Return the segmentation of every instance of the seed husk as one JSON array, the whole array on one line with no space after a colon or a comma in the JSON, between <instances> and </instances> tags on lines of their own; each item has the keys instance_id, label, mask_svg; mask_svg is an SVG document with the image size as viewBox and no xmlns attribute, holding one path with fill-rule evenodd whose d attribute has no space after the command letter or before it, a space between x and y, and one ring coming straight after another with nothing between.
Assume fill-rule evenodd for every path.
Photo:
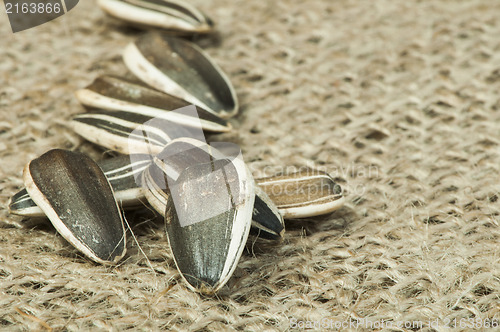
<instances>
[{"instance_id":1,"label":"seed husk","mask_svg":"<svg viewBox=\"0 0 500 332\"><path fill-rule=\"evenodd\" d=\"M114 17L140 27L165 29L170 33L183 35L200 34L205 34L213 31L213 23L207 16L190 4L179 0L98 0L98 4L105 12Z\"/></svg>"},{"instance_id":2,"label":"seed husk","mask_svg":"<svg viewBox=\"0 0 500 332\"><path fill-rule=\"evenodd\" d=\"M252 218L252 224L251 233L261 238L271 239L273 240L280 239L283 237L285 230L284 219L281 213L277 207L267 194L262 189L256 185L255 188L255 200Z\"/></svg>"},{"instance_id":3,"label":"seed husk","mask_svg":"<svg viewBox=\"0 0 500 332\"><path fill-rule=\"evenodd\" d=\"M116 200L122 208L129 208L139 206L146 202L140 181L142 172L151 164L151 155L134 155L134 161L131 163L131 156L125 155L104 160L97 163L113 188L114 195ZM43 212L30 197L26 189L22 189L12 197L9 203L9 213L29 217L42 217L46 215Z\"/></svg>"},{"instance_id":4,"label":"seed husk","mask_svg":"<svg viewBox=\"0 0 500 332\"><path fill-rule=\"evenodd\" d=\"M89 107L107 110L111 111L118 110L135 113L153 118L158 118L170 121L179 125L198 128L211 132L227 132L231 130L231 125L224 120L200 107L193 114L175 111L191 104L183 100L156 90L151 89L140 83L130 81L124 78L109 76L102 76L95 79L95 81L87 87L76 92L77 97L81 103Z\"/></svg>"},{"instance_id":5,"label":"seed husk","mask_svg":"<svg viewBox=\"0 0 500 332\"><path fill-rule=\"evenodd\" d=\"M263 238L272 239L278 239L282 237L285 229L282 215L275 205L263 190L256 186L255 191L256 194L252 218L252 227L251 232ZM164 217L169 197L168 192L162 188L165 183L163 179L163 174L161 169L153 163L142 173L145 197L151 206ZM156 183L159 178L161 183Z\"/></svg>"},{"instance_id":6,"label":"seed husk","mask_svg":"<svg viewBox=\"0 0 500 332\"><path fill-rule=\"evenodd\" d=\"M238 109L238 103L235 91L225 74L205 52L196 45L190 42L155 32L150 32L137 39L135 43L128 44L124 52L123 57L126 65L139 79L158 90L177 97L202 108L222 118L226 118L235 115Z\"/></svg>"},{"instance_id":7,"label":"seed husk","mask_svg":"<svg viewBox=\"0 0 500 332\"><path fill-rule=\"evenodd\" d=\"M206 144L189 138L174 139L160 154L154 158L154 162L162 171L162 177L168 184L164 188L168 196L165 219L168 240L178 269L183 277L191 288L200 292L212 294L225 285L235 269L247 240L250 228L255 197L254 182L251 174L241 158L226 157L218 160L213 148ZM193 160L203 160L204 162L193 164ZM155 179L157 183L162 181Z\"/></svg>"},{"instance_id":8,"label":"seed husk","mask_svg":"<svg viewBox=\"0 0 500 332\"><path fill-rule=\"evenodd\" d=\"M276 205L283 215L285 219L302 218L316 216L326 214L334 211L343 206L345 200L342 194L342 189L327 173L315 170L309 169L294 173L278 175L266 178L261 178L256 180L256 184L262 188Z\"/></svg>"},{"instance_id":9,"label":"seed husk","mask_svg":"<svg viewBox=\"0 0 500 332\"><path fill-rule=\"evenodd\" d=\"M73 118L70 125L74 131L89 141L109 149L125 154L135 154L139 153L156 154L162 151L166 144L175 138L181 137L192 136L196 129L192 128L184 127L170 121L125 111L110 111L97 109L93 109L90 113L85 113L77 115Z\"/></svg>"},{"instance_id":10,"label":"seed husk","mask_svg":"<svg viewBox=\"0 0 500 332\"><path fill-rule=\"evenodd\" d=\"M90 158L84 154L58 149L54 149L29 162L24 169L23 178L27 191L33 200L42 210L60 234L77 249L85 255L96 262L103 264L115 264L126 254L126 235L123 220L111 186L99 166Z\"/></svg>"},{"instance_id":11,"label":"seed husk","mask_svg":"<svg viewBox=\"0 0 500 332\"><path fill-rule=\"evenodd\" d=\"M227 143L214 143L210 146L197 140L189 139L179 140L166 151L162 152L153 158L153 164L143 173L145 188L145 194L151 205L158 211L164 211L168 201L168 190L161 190L168 185L164 179L164 174L171 173L178 174L190 165L206 163L214 159L223 159L228 156L235 157L239 154L239 147L233 144ZM282 216L274 204L264 191L259 188L255 188L255 200L252 218L252 226L255 233L260 235L265 238L276 239L281 238L284 232L284 222Z\"/></svg>"},{"instance_id":12,"label":"seed husk","mask_svg":"<svg viewBox=\"0 0 500 332\"><path fill-rule=\"evenodd\" d=\"M169 196L167 191L165 189L166 184L163 178L162 171L156 165L152 164L142 173L142 182L144 186L144 193L146 198L149 203L158 213L164 217ZM161 183L161 184L156 183L159 178Z\"/></svg>"},{"instance_id":13,"label":"seed husk","mask_svg":"<svg viewBox=\"0 0 500 332\"><path fill-rule=\"evenodd\" d=\"M9 209L9 213L18 215L22 216L33 217L39 217L44 216L43 212L36 204L31 198L27 192L26 189L22 189L11 197L10 201L8 205Z\"/></svg>"}]
</instances>

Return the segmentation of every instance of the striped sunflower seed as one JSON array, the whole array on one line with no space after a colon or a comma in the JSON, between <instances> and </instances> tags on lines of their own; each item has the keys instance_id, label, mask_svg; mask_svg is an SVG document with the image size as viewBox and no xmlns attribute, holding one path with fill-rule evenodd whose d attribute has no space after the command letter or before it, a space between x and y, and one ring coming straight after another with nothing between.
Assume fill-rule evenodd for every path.
<instances>
[{"instance_id":1,"label":"striped sunflower seed","mask_svg":"<svg viewBox=\"0 0 500 332\"><path fill-rule=\"evenodd\" d=\"M280 212L265 192L256 186L255 191L256 194L252 219L252 232L264 238L277 239L282 237L284 230L284 222ZM171 157L167 159L162 153L153 159L157 162L150 165L142 174L142 181L144 188L144 193L151 206L164 217L169 197L168 190L165 191L167 184L164 178L164 172L157 164L163 165L163 160L167 160L168 167L170 167ZM187 165L192 165L198 163L209 162L211 159L209 152L205 150L203 146L189 146L190 142L182 142L186 145L177 145L190 150L190 154L179 154L174 157L185 159L181 162L173 162L174 164ZM217 150L213 149L212 153ZM222 158L221 154L218 158Z\"/></svg>"},{"instance_id":2,"label":"striped sunflower seed","mask_svg":"<svg viewBox=\"0 0 500 332\"><path fill-rule=\"evenodd\" d=\"M238 111L238 103L235 91L225 74L205 52L196 45L190 42L155 32L151 32L144 35L126 47L123 56L126 65L138 78L156 89L175 96L204 109L222 118L233 116Z\"/></svg>"},{"instance_id":3,"label":"striped sunflower seed","mask_svg":"<svg viewBox=\"0 0 500 332\"><path fill-rule=\"evenodd\" d=\"M285 231L285 227L283 217L278 208L265 192L259 187L255 185L255 199L253 212L251 233L261 238L273 239L273 240L282 238Z\"/></svg>"},{"instance_id":4,"label":"striped sunflower seed","mask_svg":"<svg viewBox=\"0 0 500 332\"><path fill-rule=\"evenodd\" d=\"M54 149L29 162L24 169L23 178L27 191L35 203L42 209L59 233L76 248L85 255L96 262L103 264L115 264L126 254L126 235L122 217L111 186L100 168L92 159L80 153L62 150Z\"/></svg>"},{"instance_id":5,"label":"striped sunflower seed","mask_svg":"<svg viewBox=\"0 0 500 332\"><path fill-rule=\"evenodd\" d=\"M155 165L163 171L160 179L154 179L158 184L163 178L167 183L163 187L168 196L165 218L167 235L177 268L190 287L203 293L214 293L224 286L236 268L249 234L255 197L254 181L251 174L240 156L221 159L216 158L215 149L200 141L188 138L182 138L173 141L166 146L162 153L154 158Z\"/></svg>"},{"instance_id":6,"label":"striped sunflower seed","mask_svg":"<svg viewBox=\"0 0 500 332\"><path fill-rule=\"evenodd\" d=\"M194 117L189 114L173 111L192 105L183 100L167 94L149 88L139 83L128 80L123 78L110 76L102 76L95 79L95 81L87 87L76 92L77 97L81 103L87 106L111 111L118 110L139 114L147 117L164 119L183 126L201 128L206 131L213 132L227 132L231 130L231 125L224 120L200 107L197 108L196 117Z\"/></svg>"},{"instance_id":7,"label":"striped sunflower seed","mask_svg":"<svg viewBox=\"0 0 500 332\"><path fill-rule=\"evenodd\" d=\"M256 184L264 190L275 203L286 219L310 217L330 213L342 207L345 201L342 195L342 188L326 173L319 171L309 169L304 171L288 174L284 174L256 180Z\"/></svg>"},{"instance_id":8,"label":"striped sunflower seed","mask_svg":"<svg viewBox=\"0 0 500 332\"><path fill-rule=\"evenodd\" d=\"M142 205L146 200L144 196L142 185L137 184L140 180L142 172L151 164L151 155L135 155L133 163L129 155L107 159L97 163L112 186L115 198L122 208L136 207ZM26 189L22 189L12 197L9 203L9 213L29 217L43 217L45 215L41 208L31 199Z\"/></svg>"},{"instance_id":9,"label":"striped sunflower seed","mask_svg":"<svg viewBox=\"0 0 500 332\"><path fill-rule=\"evenodd\" d=\"M164 119L154 118L133 112L123 111L111 111L94 109L90 112L77 115L73 118L70 124L74 131L89 141L109 149L125 154L141 153L156 154L162 151L167 143L176 138L181 137L192 136L192 131L188 128Z\"/></svg>"},{"instance_id":10,"label":"striped sunflower seed","mask_svg":"<svg viewBox=\"0 0 500 332\"><path fill-rule=\"evenodd\" d=\"M135 25L148 28L159 28L167 30L171 33L184 35L189 34L203 34L213 32L213 22L205 15L193 6L183 1L177 0L98 0L98 4L105 12L114 17Z\"/></svg>"}]
</instances>

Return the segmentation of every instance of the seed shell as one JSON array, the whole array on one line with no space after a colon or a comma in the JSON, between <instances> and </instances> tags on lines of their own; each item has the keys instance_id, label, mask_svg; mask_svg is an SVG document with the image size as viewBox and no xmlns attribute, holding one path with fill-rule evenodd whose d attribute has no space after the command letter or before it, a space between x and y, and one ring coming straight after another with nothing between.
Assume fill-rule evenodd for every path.
<instances>
[{"instance_id":1,"label":"seed shell","mask_svg":"<svg viewBox=\"0 0 500 332\"><path fill-rule=\"evenodd\" d=\"M197 34L205 34L213 31L213 22L205 15L193 6L186 2L178 0L98 0L98 4L105 12L114 17L135 25L148 28L159 28L167 30L171 33L184 35Z\"/></svg>"},{"instance_id":2,"label":"seed shell","mask_svg":"<svg viewBox=\"0 0 500 332\"><path fill-rule=\"evenodd\" d=\"M257 185L255 187L255 200L252 218L252 225L251 232L261 238L274 239L278 239L282 238L285 231L285 227L283 217L281 213L277 207L267 194Z\"/></svg>"},{"instance_id":3,"label":"seed shell","mask_svg":"<svg viewBox=\"0 0 500 332\"><path fill-rule=\"evenodd\" d=\"M119 110L142 115L153 118L158 118L170 121L179 125L198 128L211 132L227 132L231 130L231 125L224 120L200 107L194 113L174 111L192 104L183 100L167 94L149 88L140 83L134 82L123 78L111 76L102 76L95 79L95 81L87 87L76 92L77 97L81 103L87 106L112 111Z\"/></svg>"},{"instance_id":4,"label":"seed shell","mask_svg":"<svg viewBox=\"0 0 500 332\"><path fill-rule=\"evenodd\" d=\"M33 200L44 212L57 230L64 238L85 255L96 262L103 264L115 264L126 254L126 235L122 217L117 203L114 198L111 186L98 165L90 158L80 153L63 150L54 149L33 160L24 167L23 178L27 191Z\"/></svg>"},{"instance_id":5,"label":"seed shell","mask_svg":"<svg viewBox=\"0 0 500 332\"><path fill-rule=\"evenodd\" d=\"M196 45L190 42L155 32L150 32L137 39L135 43L128 44L124 52L123 57L126 65L138 78L156 89L175 96L204 109L220 117L225 118L235 115L238 109L238 103L235 91L226 75L204 51Z\"/></svg>"},{"instance_id":6,"label":"seed shell","mask_svg":"<svg viewBox=\"0 0 500 332\"><path fill-rule=\"evenodd\" d=\"M140 181L142 172L148 167L151 162L151 155L134 155L134 161L131 163L131 156L126 155L104 160L97 163L110 183L113 189L115 198L122 208L135 207L141 205L145 200L143 190ZM22 189L12 197L9 206L9 212L13 214L30 217L41 217L45 216L44 212L36 205L29 195L26 189Z\"/></svg>"},{"instance_id":7,"label":"seed shell","mask_svg":"<svg viewBox=\"0 0 500 332\"><path fill-rule=\"evenodd\" d=\"M163 172L164 177L168 182L166 189L168 198L165 216L167 235L177 268L190 287L204 293L214 293L224 286L234 271L241 255L249 234L255 197L254 182L251 174L241 158L216 159L211 147L201 142L186 138L182 138L170 142L160 156L155 157L155 162ZM198 147L202 144L209 153L208 162L192 164L193 159L204 158Z\"/></svg>"},{"instance_id":8,"label":"seed shell","mask_svg":"<svg viewBox=\"0 0 500 332\"><path fill-rule=\"evenodd\" d=\"M74 131L89 141L109 149L125 154L156 154L162 151L166 144L175 138L182 137L191 137L196 129L192 128L184 127L170 121L131 112L123 111L111 111L95 109L89 113L85 113L77 115L73 118L70 125Z\"/></svg>"},{"instance_id":9,"label":"seed shell","mask_svg":"<svg viewBox=\"0 0 500 332\"><path fill-rule=\"evenodd\" d=\"M36 204L31 198L26 190L27 189L22 189L11 197L9 204L8 203L9 209L9 213L24 216L34 217L38 217L45 216L43 212Z\"/></svg>"},{"instance_id":10,"label":"seed shell","mask_svg":"<svg viewBox=\"0 0 500 332\"><path fill-rule=\"evenodd\" d=\"M252 219L252 232L262 238L274 239L278 239L282 237L284 232L284 223L282 215L275 205L264 191L256 186L255 191L256 193ZM168 191L163 189L165 184L162 170L153 163L142 174L143 178L142 182L144 185L144 194L151 206L159 213L164 216L169 198Z\"/></svg>"},{"instance_id":11,"label":"seed shell","mask_svg":"<svg viewBox=\"0 0 500 332\"><path fill-rule=\"evenodd\" d=\"M329 213L334 211L343 206L345 200L342 194L342 188L326 173L314 170L307 170L299 172L279 175L266 178L261 178L256 180L256 184L262 188L276 205L286 219L311 217Z\"/></svg>"}]
</instances>

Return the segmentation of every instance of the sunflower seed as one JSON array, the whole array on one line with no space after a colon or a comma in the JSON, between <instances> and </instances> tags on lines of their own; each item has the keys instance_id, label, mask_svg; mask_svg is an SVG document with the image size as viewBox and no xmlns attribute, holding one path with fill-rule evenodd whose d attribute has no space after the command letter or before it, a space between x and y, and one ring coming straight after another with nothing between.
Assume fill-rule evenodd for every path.
<instances>
[{"instance_id":1,"label":"sunflower seed","mask_svg":"<svg viewBox=\"0 0 500 332\"><path fill-rule=\"evenodd\" d=\"M213 28L213 24L211 20L196 8L186 2L178 0L98 0L98 5L106 12L112 16L135 25L148 27L165 29L171 32L181 34L199 34L212 32Z\"/></svg>"},{"instance_id":2,"label":"sunflower seed","mask_svg":"<svg viewBox=\"0 0 500 332\"><path fill-rule=\"evenodd\" d=\"M9 207L9 213L24 216L34 217L38 217L45 216L43 212L36 204L31 198L27 192L26 189L22 189L22 190L12 196L8 205Z\"/></svg>"},{"instance_id":3,"label":"sunflower seed","mask_svg":"<svg viewBox=\"0 0 500 332\"><path fill-rule=\"evenodd\" d=\"M153 161L162 170L161 179L155 179L155 183L167 182L162 186L168 196L165 218L168 240L178 269L191 288L204 293L213 293L223 287L234 271L241 255L249 233L255 196L253 177L239 155L218 159L214 149L205 143L188 138L173 140ZM192 163L198 160L202 163Z\"/></svg>"},{"instance_id":4,"label":"sunflower seed","mask_svg":"<svg viewBox=\"0 0 500 332\"><path fill-rule=\"evenodd\" d=\"M96 262L104 264L116 264L126 253L126 238L124 224L110 184L97 164L90 158L80 153L56 149L48 152L28 163L24 169L23 178L27 191L35 203L42 209L59 233L70 243L88 257Z\"/></svg>"},{"instance_id":5,"label":"sunflower seed","mask_svg":"<svg viewBox=\"0 0 500 332\"><path fill-rule=\"evenodd\" d=\"M135 155L133 163L130 156L121 156L104 160L97 163L110 183L113 189L115 198L122 208L134 207L142 205L146 201L143 192L142 186L136 181L140 181L142 172L151 164L151 155ZM41 217L45 216L44 212L39 208L31 198L24 188L12 197L9 203L9 213L29 217Z\"/></svg>"},{"instance_id":6,"label":"sunflower seed","mask_svg":"<svg viewBox=\"0 0 500 332\"><path fill-rule=\"evenodd\" d=\"M341 187L326 173L314 170L307 170L299 172L257 179L256 184L262 188L276 205L283 215L285 219L310 217L325 214L334 211L343 206L344 200Z\"/></svg>"},{"instance_id":7,"label":"sunflower seed","mask_svg":"<svg viewBox=\"0 0 500 332\"><path fill-rule=\"evenodd\" d=\"M283 218L276 206L262 189L255 187L255 193L256 193L252 219L252 232L262 238L274 239L278 239L282 237L284 230L284 223ZM168 191L164 190L165 183L162 170L153 163L142 173L142 182L144 186L144 193L148 202L157 212L164 216L166 209L169 196ZM198 163L193 160L193 164Z\"/></svg>"},{"instance_id":8,"label":"sunflower seed","mask_svg":"<svg viewBox=\"0 0 500 332\"><path fill-rule=\"evenodd\" d=\"M167 190L160 190L168 185L163 179L163 175L169 173L179 173L188 165L206 163L214 159L223 159L229 156L235 158L239 155L240 151L239 147L235 144L214 142L210 146L197 140L189 139L177 140L177 144L173 145L169 148L167 153L163 152L153 158L153 163L144 173L146 189L145 190L146 198L150 197L150 203L154 208L155 204L157 211L164 211L168 200ZM284 222L282 216L274 204L264 191L257 187L255 190L256 195L252 219L252 225L254 232L261 235L266 238L280 238L284 231ZM176 165L180 165L179 170L172 167ZM184 153L188 151L191 153Z\"/></svg>"},{"instance_id":9,"label":"sunflower seed","mask_svg":"<svg viewBox=\"0 0 500 332\"><path fill-rule=\"evenodd\" d=\"M233 116L238 111L238 103L234 89L226 76L207 54L196 45L187 41L171 37L156 32L152 32L144 35L126 47L123 57L128 68L140 79L151 86L159 90L185 100L210 112L222 118Z\"/></svg>"},{"instance_id":10,"label":"sunflower seed","mask_svg":"<svg viewBox=\"0 0 500 332\"><path fill-rule=\"evenodd\" d=\"M278 208L265 192L259 187L255 185L255 200L252 218L252 225L251 232L261 238L274 239L278 239L282 238L285 231L285 227L283 217Z\"/></svg>"},{"instance_id":11,"label":"sunflower seed","mask_svg":"<svg viewBox=\"0 0 500 332\"><path fill-rule=\"evenodd\" d=\"M155 118L131 112L121 111L94 110L90 113L80 114L74 117L70 125L74 131L89 141L104 147L124 154L141 153L156 154L162 151L166 144L175 138L180 137L192 136L192 130L167 120Z\"/></svg>"},{"instance_id":12,"label":"sunflower seed","mask_svg":"<svg viewBox=\"0 0 500 332\"><path fill-rule=\"evenodd\" d=\"M166 185L161 171L156 165L152 164L142 173L142 182L144 186L144 193L147 200L152 207L159 213L164 217L169 196L166 190L164 190ZM161 184L156 183L160 179Z\"/></svg>"},{"instance_id":13,"label":"sunflower seed","mask_svg":"<svg viewBox=\"0 0 500 332\"><path fill-rule=\"evenodd\" d=\"M196 116L190 116L190 114L172 111L191 105L188 102L170 95L148 88L141 84L117 77L109 76L103 76L97 78L92 84L85 88L77 91L76 95L80 102L87 106L113 111L119 110L142 115L153 118L158 118L170 121L184 126L200 128L204 130L212 132L227 132L231 130L231 126L224 120L200 107L197 108Z\"/></svg>"}]
</instances>

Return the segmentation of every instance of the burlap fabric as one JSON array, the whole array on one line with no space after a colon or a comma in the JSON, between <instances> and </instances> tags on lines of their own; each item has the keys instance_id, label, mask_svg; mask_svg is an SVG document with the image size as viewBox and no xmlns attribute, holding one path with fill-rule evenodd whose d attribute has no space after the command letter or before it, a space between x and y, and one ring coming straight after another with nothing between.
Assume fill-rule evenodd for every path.
<instances>
[{"instance_id":1,"label":"burlap fabric","mask_svg":"<svg viewBox=\"0 0 500 332\"><path fill-rule=\"evenodd\" d=\"M241 105L239 116L233 119L234 132L211 138L238 143L255 175L271 174L285 166L311 166L328 171L345 188L346 206L329 216L287 222L287 232L281 244L251 238L231 282L217 297L203 297L187 289L178 274L167 246L162 222L143 210L126 214L137 240L129 236L127 257L116 269L96 265L83 257L59 236L47 220L26 220L7 214L6 205L10 196L22 187L22 168L31 159L55 147L84 151L99 160L109 154L80 138L67 127L70 116L83 111L72 93L103 73L126 74L120 51L140 33L105 16L93 1L85 0L64 17L43 26L12 35L4 10L0 16L0 330L161 330L285 330L296 327L335 328L366 330L397 322L420 322L423 331L443 331L445 322L483 325L500 318L499 228L500 114L500 3L493 1L344 1L242 1L217 0L193 2L217 21L219 37L201 43L226 72L236 88ZM393 330L419 330L419 324L410 328Z\"/></svg>"}]
</instances>

